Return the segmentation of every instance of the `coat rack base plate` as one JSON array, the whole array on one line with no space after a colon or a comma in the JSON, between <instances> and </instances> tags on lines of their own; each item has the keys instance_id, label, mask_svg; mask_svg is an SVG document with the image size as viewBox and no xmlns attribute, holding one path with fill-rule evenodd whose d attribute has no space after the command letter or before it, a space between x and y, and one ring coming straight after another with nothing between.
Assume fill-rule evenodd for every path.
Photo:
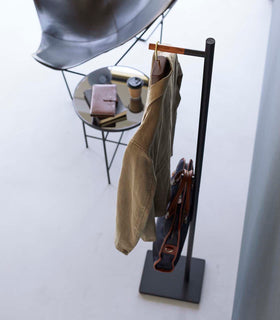
<instances>
[{"instance_id":1,"label":"coat rack base plate","mask_svg":"<svg viewBox=\"0 0 280 320\"><path fill-rule=\"evenodd\" d=\"M185 281L185 271L186 257L181 255L180 259L173 272L169 273L165 273L153 270L153 259L152 250L147 251L147 252L139 290L140 293L168 298L199 304L200 300L205 267L205 260L196 258L191 258L191 264L189 280Z\"/></svg>"}]
</instances>

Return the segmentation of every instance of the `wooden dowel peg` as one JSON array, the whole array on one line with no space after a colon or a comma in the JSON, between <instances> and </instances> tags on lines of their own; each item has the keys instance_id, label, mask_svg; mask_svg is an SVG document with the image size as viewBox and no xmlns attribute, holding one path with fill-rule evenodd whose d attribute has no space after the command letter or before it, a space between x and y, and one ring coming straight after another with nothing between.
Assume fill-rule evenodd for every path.
<instances>
[{"instance_id":1,"label":"wooden dowel peg","mask_svg":"<svg viewBox=\"0 0 280 320\"><path fill-rule=\"evenodd\" d=\"M173 53L186 55L202 57L205 57L205 51L201 51L188 49L177 47L170 46L161 44L158 44L157 47L157 51ZM151 50L155 50L156 46L156 44L150 43L149 45L149 49Z\"/></svg>"}]
</instances>

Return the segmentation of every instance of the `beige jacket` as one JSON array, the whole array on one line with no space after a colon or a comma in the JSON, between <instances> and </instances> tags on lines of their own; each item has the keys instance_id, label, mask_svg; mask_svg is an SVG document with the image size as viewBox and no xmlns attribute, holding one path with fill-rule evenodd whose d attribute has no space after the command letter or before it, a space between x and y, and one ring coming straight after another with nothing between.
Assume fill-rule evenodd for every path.
<instances>
[{"instance_id":1,"label":"beige jacket","mask_svg":"<svg viewBox=\"0 0 280 320\"><path fill-rule=\"evenodd\" d=\"M147 100L144 115L141 125L127 146L123 160L122 169L118 189L116 224L116 235L115 242L116 248L127 255L136 245L140 237L145 241L155 241L155 217L164 215L165 213L170 191L170 158L172 154L172 150L176 117L176 110L180 101L180 97L179 90L181 85L182 75L181 67L175 54L164 53L160 53L168 58L171 68L170 73L165 77L159 81L149 86Z\"/></svg>"}]
</instances>

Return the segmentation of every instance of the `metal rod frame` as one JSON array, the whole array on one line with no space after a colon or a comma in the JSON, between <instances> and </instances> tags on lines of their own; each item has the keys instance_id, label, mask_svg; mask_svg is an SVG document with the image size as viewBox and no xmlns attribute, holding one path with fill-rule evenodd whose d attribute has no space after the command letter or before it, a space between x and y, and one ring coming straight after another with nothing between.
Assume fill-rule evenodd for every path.
<instances>
[{"instance_id":1,"label":"metal rod frame","mask_svg":"<svg viewBox=\"0 0 280 320\"><path fill-rule=\"evenodd\" d=\"M116 141L108 139L109 133L109 131L101 130L101 132L102 138L98 137L90 135L89 136L86 132L85 123L86 122L82 121L84 137L86 146L87 149L88 147L88 143L87 138L94 138L92 139L102 140L104 153L106 170L108 182L108 184L111 184L110 175L109 171L112 165L118 149L120 145L125 146L127 146L127 144L121 142L124 132L125 131L122 132L118 141ZM113 143L117 145L115 149L109 164L108 158L106 145L106 141L107 142Z\"/></svg>"},{"instance_id":2,"label":"metal rod frame","mask_svg":"<svg viewBox=\"0 0 280 320\"><path fill-rule=\"evenodd\" d=\"M82 76L86 76L87 75L79 72L78 72L67 69L64 70L64 71L78 75Z\"/></svg>"},{"instance_id":3,"label":"metal rod frame","mask_svg":"<svg viewBox=\"0 0 280 320\"><path fill-rule=\"evenodd\" d=\"M122 145L123 146L127 146L127 144L123 143L120 142L119 144L118 141L116 141L110 140L105 137L105 141L108 142ZM88 135L86 133L86 137L93 138L98 140L102 140L102 138L94 136Z\"/></svg>"},{"instance_id":4,"label":"metal rod frame","mask_svg":"<svg viewBox=\"0 0 280 320\"><path fill-rule=\"evenodd\" d=\"M144 39L143 37L139 38L139 40L143 42L147 42L157 29L161 24L161 29L160 42L162 42L163 25L163 21L166 16L167 16L171 9L170 7L166 12L161 15L161 21L159 22L158 23L153 30L148 36L148 37Z\"/></svg>"},{"instance_id":5,"label":"metal rod frame","mask_svg":"<svg viewBox=\"0 0 280 320\"><path fill-rule=\"evenodd\" d=\"M159 26L161 26L160 37L160 42L162 42L163 30L163 25L164 19L170 11L170 9L168 9L167 12L162 14L161 17L161 21L157 24L155 28L152 32L148 37L149 38L143 39L144 34L148 31L151 25L146 28L140 35L139 37L136 37L136 39L132 44L119 59L115 64L116 67L120 62L128 53L136 44L139 40L140 41L146 42L151 36Z\"/></svg>"},{"instance_id":6,"label":"metal rod frame","mask_svg":"<svg viewBox=\"0 0 280 320\"><path fill-rule=\"evenodd\" d=\"M128 53L136 44L145 33L147 32L148 28L147 28L141 33L139 38L136 38L136 39L132 44L125 52L118 60L115 64L114 66L117 66L119 63Z\"/></svg>"},{"instance_id":7,"label":"metal rod frame","mask_svg":"<svg viewBox=\"0 0 280 320\"><path fill-rule=\"evenodd\" d=\"M86 76L87 75L79 72L78 72L67 69L63 69L65 70L61 70L63 77L65 83L69 94L72 101L73 99L73 97L68 83L66 78L65 73L66 72L82 76Z\"/></svg>"},{"instance_id":8,"label":"metal rod frame","mask_svg":"<svg viewBox=\"0 0 280 320\"><path fill-rule=\"evenodd\" d=\"M163 31L163 22L165 17L163 13L162 16L160 24L161 26L160 33L160 43L162 43Z\"/></svg>"},{"instance_id":9,"label":"metal rod frame","mask_svg":"<svg viewBox=\"0 0 280 320\"><path fill-rule=\"evenodd\" d=\"M105 159L106 169L108 181L108 184L111 184L110 176L109 171L108 161L107 152L105 140L104 133L103 129L101 132L102 133L102 137L103 147Z\"/></svg>"},{"instance_id":10,"label":"metal rod frame","mask_svg":"<svg viewBox=\"0 0 280 320\"><path fill-rule=\"evenodd\" d=\"M83 130L84 136L86 147L87 149L88 147L87 134L86 133L85 124L82 120Z\"/></svg>"},{"instance_id":11,"label":"metal rod frame","mask_svg":"<svg viewBox=\"0 0 280 320\"><path fill-rule=\"evenodd\" d=\"M117 145L114 152L109 165L108 167L108 171L110 169L114 159L119 146L124 133L125 132L122 132L117 144Z\"/></svg>"},{"instance_id":12,"label":"metal rod frame","mask_svg":"<svg viewBox=\"0 0 280 320\"><path fill-rule=\"evenodd\" d=\"M61 70L63 77L65 83L69 94L71 99L72 100L73 100L73 96L72 95L67 81L64 73L64 70Z\"/></svg>"}]
</instances>

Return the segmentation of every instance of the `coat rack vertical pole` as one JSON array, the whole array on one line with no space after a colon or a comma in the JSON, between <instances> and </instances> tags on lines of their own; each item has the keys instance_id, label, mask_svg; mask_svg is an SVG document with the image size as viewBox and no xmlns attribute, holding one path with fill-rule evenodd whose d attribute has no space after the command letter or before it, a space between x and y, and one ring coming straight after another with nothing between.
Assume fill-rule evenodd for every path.
<instances>
[{"instance_id":1,"label":"coat rack vertical pole","mask_svg":"<svg viewBox=\"0 0 280 320\"><path fill-rule=\"evenodd\" d=\"M193 194L192 201L192 208L191 212L192 216L190 225L188 245L186 262L185 273L185 281L189 280L193 247L196 221L198 202L200 185L204 152L205 139L206 135L207 122L209 101L211 85L212 73L214 54L215 44L215 40L209 37L206 41L205 55L203 77L201 100L200 114L198 132L197 145L195 167L195 174Z\"/></svg>"}]
</instances>

